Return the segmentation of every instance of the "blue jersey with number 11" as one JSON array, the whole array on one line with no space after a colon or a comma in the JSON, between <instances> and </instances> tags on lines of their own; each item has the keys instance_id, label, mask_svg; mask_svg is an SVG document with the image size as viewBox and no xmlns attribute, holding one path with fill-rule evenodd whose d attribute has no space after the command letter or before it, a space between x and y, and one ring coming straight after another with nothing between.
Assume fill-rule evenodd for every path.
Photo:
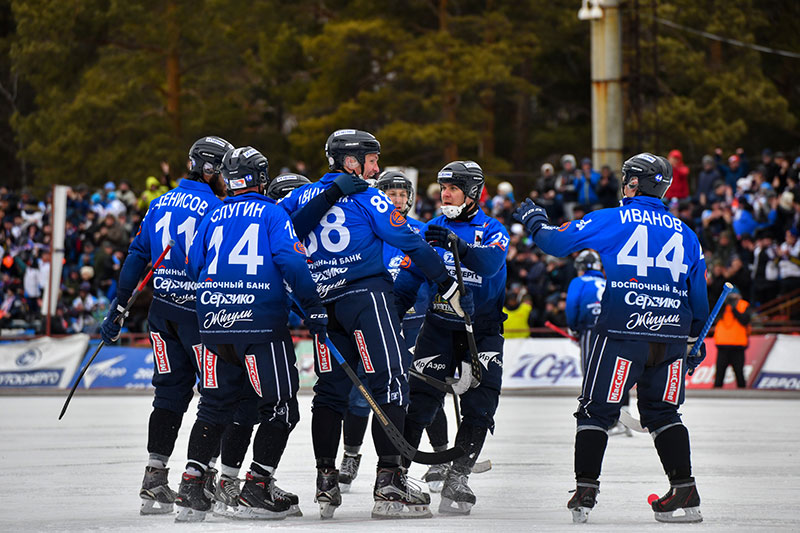
<instances>
[{"instance_id":1,"label":"blue jersey with number 11","mask_svg":"<svg viewBox=\"0 0 800 533\"><path fill-rule=\"evenodd\" d=\"M544 225L535 235L534 241L546 253L561 257L585 248L592 248L600 254L607 278L602 300L602 309L595 330L607 333L608 337L655 342L686 342L688 336L697 337L709 314L703 252L695 233L670 213L659 199L645 196L624 199L621 207L596 211L588 214L581 220L566 223L560 227Z\"/></svg>"}]
</instances>

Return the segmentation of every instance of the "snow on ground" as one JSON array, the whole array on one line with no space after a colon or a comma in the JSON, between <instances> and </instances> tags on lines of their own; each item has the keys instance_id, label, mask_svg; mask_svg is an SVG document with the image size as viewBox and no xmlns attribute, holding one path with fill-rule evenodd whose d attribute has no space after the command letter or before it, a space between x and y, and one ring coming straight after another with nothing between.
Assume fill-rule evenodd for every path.
<instances>
[{"instance_id":1,"label":"snow on ground","mask_svg":"<svg viewBox=\"0 0 800 533\"><path fill-rule=\"evenodd\" d=\"M241 522L209 516L204 523L175 524L172 516L140 516L138 494L146 458L146 431L151 399L146 396L81 396L80 390L62 421L56 419L64 400L63 396L0 396L0 531L165 531L198 532L279 529L298 531L544 531L576 531L576 527L594 531L690 530L717 531L800 531L800 471L797 399L749 399L690 397L682 411L691 436L694 467L705 521L695 525L656 523L645 499L652 492L663 494L669 487L648 434L611 437L606 455L598 504L585 526L573 525L565 506L574 483L572 471L575 399L568 397L502 396L495 435L488 441L480 460L490 459L495 467L487 473L472 475L470 483L479 500L469 517L440 516L437 511L439 496L433 494L434 519L378 522L369 518L375 458L368 436L361 472L332 521L321 522L313 500L315 473L310 434L310 395L299 398L304 417L292 436L277 476L279 486L299 494L304 517L276 522ZM182 427L171 464L170 483L177 488L196 407L193 403ZM418 479L426 468L415 464L410 474ZM456 431L450 416L451 436Z\"/></svg>"}]
</instances>

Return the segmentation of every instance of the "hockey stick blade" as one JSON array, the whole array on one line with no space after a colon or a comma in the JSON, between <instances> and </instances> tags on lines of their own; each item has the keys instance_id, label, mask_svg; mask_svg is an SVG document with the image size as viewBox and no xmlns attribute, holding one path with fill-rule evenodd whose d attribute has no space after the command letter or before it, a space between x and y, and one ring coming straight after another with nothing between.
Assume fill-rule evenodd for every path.
<instances>
[{"instance_id":1,"label":"hockey stick blade","mask_svg":"<svg viewBox=\"0 0 800 533\"><path fill-rule=\"evenodd\" d=\"M482 379L482 370L473 330L473 326L471 318L468 313L464 313L465 328L467 335L468 344L470 355L470 369L472 376L471 387L475 387L479 386ZM463 280L463 276L459 252L458 251L458 236L451 232L448 237L450 244L450 250L453 256L454 265L458 286L459 293L463 296L466 292Z\"/></svg>"},{"instance_id":2,"label":"hockey stick blade","mask_svg":"<svg viewBox=\"0 0 800 533\"><path fill-rule=\"evenodd\" d=\"M623 408L620 412L619 421L624 425L633 431L641 433L647 433L647 429L642 427L641 422L631 414L629 410Z\"/></svg>"},{"instance_id":3,"label":"hockey stick blade","mask_svg":"<svg viewBox=\"0 0 800 533\"><path fill-rule=\"evenodd\" d=\"M486 472L492 469L492 465L491 460L484 460L486 461L479 462L474 465L472 469L472 473L478 474Z\"/></svg>"},{"instance_id":4,"label":"hockey stick blade","mask_svg":"<svg viewBox=\"0 0 800 533\"><path fill-rule=\"evenodd\" d=\"M161 263L168 252L175 244L173 240L170 240L165 248L150 269L147 274L140 282L135 291L131 296L123 312L119 315L118 319L127 315L136 299L150 279L155 271ZM82 379L90 366L104 345L102 340L94 353L80 372L67 397L57 420L62 419Z\"/></svg>"},{"instance_id":5,"label":"hockey stick blade","mask_svg":"<svg viewBox=\"0 0 800 533\"><path fill-rule=\"evenodd\" d=\"M430 385L440 391L447 393L455 393L453 387L449 384L441 381L437 379L420 372L414 369L409 370L410 375Z\"/></svg>"}]
</instances>

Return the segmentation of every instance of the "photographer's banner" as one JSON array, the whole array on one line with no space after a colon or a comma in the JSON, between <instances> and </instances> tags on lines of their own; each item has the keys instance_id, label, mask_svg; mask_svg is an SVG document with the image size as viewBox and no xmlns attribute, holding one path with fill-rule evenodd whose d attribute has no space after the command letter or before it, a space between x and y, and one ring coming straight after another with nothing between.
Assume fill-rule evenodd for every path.
<instances>
[{"instance_id":1,"label":"photographer's banner","mask_svg":"<svg viewBox=\"0 0 800 533\"><path fill-rule=\"evenodd\" d=\"M516 389L550 387L569 387L580 388L582 379L579 347L569 339L545 338L531 338L519 339L507 339L504 344L503 365L503 389Z\"/></svg>"},{"instance_id":2,"label":"photographer's banner","mask_svg":"<svg viewBox=\"0 0 800 533\"><path fill-rule=\"evenodd\" d=\"M43 337L29 341L4 343L0 345L0 388L25 388L29 387L54 388L66 388L72 379L81 360L86 352L90 337L84 333L60 338Z\"/></svg>"},{"instance_id":3,"label":"photographer's banner","mask_svg":"<svg viewBox=\"0 0 800 533\"><path fill-rule=\"evenodd\" d=\"M79 386L82 389L119 389L142 390L152 388L153 364L153 352L151 348L139 347L125 347L114 345L105 345L87 370ZM100 340L93 340L79 368L82 368L94 352ZM70 381L69 386L73 385L78 373L77 371Z\"/></svg>"}]
</instances>

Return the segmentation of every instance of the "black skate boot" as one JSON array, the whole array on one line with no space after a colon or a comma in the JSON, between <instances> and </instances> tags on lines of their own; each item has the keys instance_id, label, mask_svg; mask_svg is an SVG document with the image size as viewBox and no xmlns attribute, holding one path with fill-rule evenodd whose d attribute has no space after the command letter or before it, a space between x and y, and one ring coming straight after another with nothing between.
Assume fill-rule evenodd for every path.
<instances>
[{"instance_id":1,"label":"black skate boot","mask_svg":"<svg viewBox=\"0 0 800 533\"><path fill-rule=\"evenodd\" d=\"M450 466L449 462L444 464L430 465L426 473L423 475L422 480L426 482L431 493L438 493L442 491L445 479Z\"/></svg>"},{"instance_id":2,"label":"black skate boot","mask_svg":"<svg viewBox=\"0 0 800 533\"><path fill-rule=\"evenodd\" d=\"M468 485L468 478L470 471L465 466L455 464L449 468L443 484L439 509L439 513L464 514L469 514L476 502L476 498L473 492Z\"/></svg>"},{"instance_id":3,"label":"black skate boot","mask_svg":"<svg viewBox=\"0 0 800 533\"><path fill-rule=\"evenodd\" d=\"M393 468L378 468L373 494L375 503L371 514L372 518L384 519L407 518L431 518L432 514L429 507L430 501L430 495L421 491L418 487L409 484L405 471L402 467L398 466Z\"/></svg>"},{"instance_id":4,"label":"black skate boot","mask_svg":"<svg viewBox=\"0 0 800 533\"><path fill-rule=\"evenodd\" d=\"M257 478L248 473L239 496L239 504L236 510L235 518L244 519L273 520L285 520L291 504L287 501L275 499L270 487L272 481L270 476Z\"/></svg>"},{"instance_id":5,"label":"black skate boot","mask_svg":"<svg viewBox=\"0 0 800 533\"><path fill-rule=\"evenodd\" d=\"M140 509L140 514L144 515L159 514L165 514L173 512L173 505L177 495L168 485L168 468L159 468L147 466L145 470L145 474L139 494L142 501Z\"/></svg>"},{"instance_id":6,"label":"black skate boot","mask_svg":"<svg viewBox=\"0 0 800 533\"><path fill-rule=\"evenodd\" d=\"M340 489L338 483L339 472L333 468L328 467L317 469L316 491L315 500L319 505L321 518L326 519L332 518L337 507L341 505L342 501Z\"/></svg>"},{"instance_id":7,"label":"black skate boot","mask_svg":"<svg viewBox=\"0 0 800 533\"><path fill-rule=\"evenodd\" d=\"M356 479L361 461L361 454L353 455L345 453L340 466L338 481L341 493L348 493L350 490L352 482Z\"/></svg>"},{"instance_id":8,"label":"black skate boot","mask_svg":"<svg viewBox=\"0 0 800 533\"><path fill-rule=\"evenodd\" d=\"M213 501L214 499L216 489L217 477L218 470L212 467L206 469L203 475L204 485L204 492L207 498Z\"/></svg>"},{"instance_id":9,"label":"black skate boot","mask_svg":"<svg viewBox=\"0 0 800 533\"><path fill-rule=\"evenodd\" d=\"M176 505L180 508L175 520L178 522L194 522L204 520L206 514L211 508L212 501L206 497L204 487L204 479L200 476L194 476L184 473L179 488L178 494L175 501Z\"/></svg>"},{"instance_id":10,"label":"black skate boot","mask_svg":"<svg viewBox=\"0 0 800 533\"><path fill-rule=\"evenodd\" d=\"M584 478L578 478L576 488L572 497L567 504L568 509L572 512L573 523L585 523L588 519L589 512L595 507L597 493L599 492L599 480Z\"/></svg>"},{"instance_id":11,"label":"black skate boot","mask_svg":"<svg viewBox=\"0 0 800 533\"><path fill-rule=\"evenodd\" d=\"M651 507L655 513L655 520L662 522L672 522L685 523L702 522L702 516L699 509L700 499L696 487L694 478L690 477L682 480L671 481L671 487L668 493L651 503ZM678 512L677 516L674 514Z\"/></svg>"},{"instance_id":12,"label":"black skate boot","mask_svg":"<svg viewBox=\"0 0 800 533\"><path fill-rule=\"evenodd\" d=\"M215 490L214 499L214 506L213 515L218 516L230 517L234 516L238 503L240 491L240 479L230 477L223 474L220 478Z\"/></svg>"},{"instance_id":13,"label":"black skate boot","mask_svg":"<svg viewBox=\"0 0 800 533\"><path fill-rule=\"evenodd\" d=\"M303 514L299 507L299 497L295 494L285 490L277 486L275 478L271 476L270 489L275 500L286 500L290 505L287 516L290 517L302 517Z\"/></svg>"}]
</instances>

